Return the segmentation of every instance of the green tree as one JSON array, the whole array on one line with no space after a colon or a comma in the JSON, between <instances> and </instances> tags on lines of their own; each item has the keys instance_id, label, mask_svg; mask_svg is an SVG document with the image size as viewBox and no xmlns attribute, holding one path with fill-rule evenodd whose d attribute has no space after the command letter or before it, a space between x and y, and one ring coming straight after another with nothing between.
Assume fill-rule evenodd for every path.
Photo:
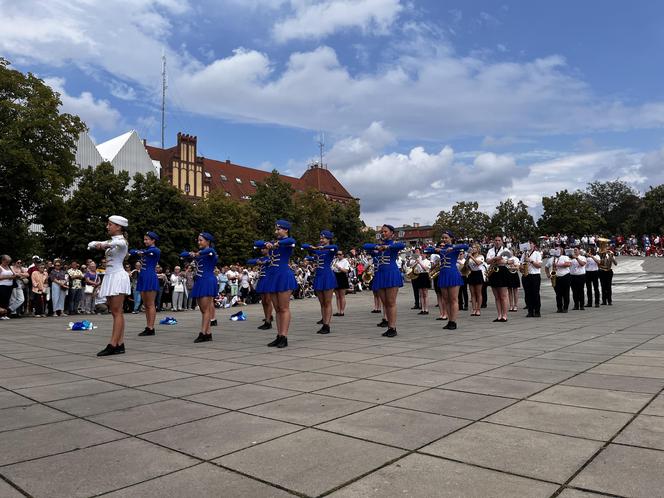
<instances>
[{"instance_id":1,"label":"green tree","mask_svg":"<svg viewBox=\"0 0 664 498\"><path fill-rule=\"evenodd\" d=\"M85 126L78 117L58 112L61 102L58 95L40 79L30 73L26 74L8 68L10 64L5 58L0 58L0 179L0 229L3 233L0 252L25 253L30 249L29 225L34 222L41 223L43 214L51 211L54 203L59 203L74 179L77 169L74 163L75 147L80 132L85 131Z\"/></svg>"},{"instance_id":2,"label":"green tree","mask_svg":"<svg viewBox=\"0 0 664 498\"><path fill-rule=\"evenodd\" d=\"M198 220L194 217L194 205L186 199L178 189L168 183L167 179L159 179L153 172L146 175L136 174L133 179L133 183L128 194L128 209L125 215L130 220L130 245L134 248L143 248L143 235L150 230L156 231L160 237L158 245L161 250L161 263L172 267L179 262L178 255L181 251L194 248L198 230L196 225Z\"/></svg>"},{"instance_id":3,"label":"green tree","mask_svg":"<svg viewBox=\"0 0 664 498\"><path fill-rule=\"evenodd\" d=\"M643 207L640 213L640 228L642 233L655 233L660 234L664 233L664 185L660 185L655 187L651 187L645 194L643 200Z\"/></svg>"},{"instance_id":4,"label":"green tree","mask_svg":"<svg viewBox=\"0 0 664 498\"><path fill-rule=\"evenodd\" d=\"M106 225L109 215L118 214L128 217L129 205L129 176L127 172L114 173L113 166L106 161L95 168L88 168L82 171L76 188L71 195L58 209L44 217L44 230L51 256L70 256L81 259L90 255L87 249L87 243L92 240L106 240ZM130 234L133 227L130 219Z\"/></svg>"},{"instance_id":5,"label":"green tree","mask_svg":"<svg viewBox=\"0 0 664 498\"><path fill-rule=\"evenodd\" d=\"M345 250L359 246L365 242L372 241L376 241L367 239L369 235L364 229L364 225L360 218L360 206L357 201L353 200L347 204L335 203L331 203L332 221L332 230L335 234L338 245Z\"/></svg>"},{"instance_id":6,"label":"green tree","mask_svg":"<svg viewBox=\"0 0 664 498\"><path fill-rule=\"evenodd\" d=\"M319 238L320 229L331 229L332 225L332 205L319 191L309 188L306 192L298 193L293 197L294 207L294 218L293 216L294 228L292 234L298 242L316 244Z\"/></svg>"},{"instance_id":7,"label":"green tree","mask_svg":"<svg viewBox=\"0 0 664 498\"><path fill-rule=\"evenodd\" d=\"M457 239L469 239L480 240L487 233L491 219L487 214L479 210L479 204L475 201L469 202L461 201L452 206L451 211L440 211L436 220L433 226L433 234L434 240L439 240L441 235L444 230L451 230Z\"/></svg>"},{"instance_id":8,"label":"green tree","mask_svg":"<svg viewBox=\"0 0 664 498\"><path fill-rule=\"evenodd\" d=\"M610 234L632 232L638 228L634 225L638 223L636 215L642 207L642 200L636 190L623 181L615 180L613 181L601 182L597 181L589 183L586 189L587 199L605 223L600 227L600 231Z\"/></svg>"},{"instance_id":9,"label":"green tree","mask_svg":"<svg viewBox=\"0 0 664 498\"><path fill-rule=\"evenodd\" d=\"M281 178L277 171L273 170L270 176L263 182L257 182L256 191L252 197L249 204L256 215L256 226L262 238L269 239L273 237L274 227L274 222L278 219L285 219L292 221L295 214L295 209L293 201L293 197L294 191L292 186Z\"/></svg>"},{"instance_id":10,"label":"green tree","mask_svg":"<svg viewBox=\"0 0 664 498\"><path fill-rule=\"evenodd\" d=\"M542 201L543 207L543 213L538 223L540 232L545 234L562 233L580 235L594 233L604 222L583 192L578 191L571 193L566 190L563 190L550 197L543 197Z\"/></svg>"},{"instance_id":11,"label":"green tree","mask_svg":"<svg viewBox=\"0 0 664 498\"><path fill-rule=\"evenodd\" d=\"M490 225L490 234L502 234L510 236L513 240L524 241L534 236L536 232L536 226L533 218L528 211L527 206L521 200L515 205L511 198L500 202L491 218Z\"/></svg>"},{"instance_id":12,"label":"green tree","mask_svg":"<svg viewBox=\"0 0 664 498\"><path fill-rule=\"evenodd\" d=\"M210 231L216 238L216 249L219 254L220 264L227 264L242 263L252 256L252 250L253 242L261 237L257 228L257 216L250 204L233 200L220 191L212 191L208 197L195 206L195 214L200 230ZM189 247L194 248L193 240ZM271 220L271 228L275 220Z\"/></svg>"}]
</instances>

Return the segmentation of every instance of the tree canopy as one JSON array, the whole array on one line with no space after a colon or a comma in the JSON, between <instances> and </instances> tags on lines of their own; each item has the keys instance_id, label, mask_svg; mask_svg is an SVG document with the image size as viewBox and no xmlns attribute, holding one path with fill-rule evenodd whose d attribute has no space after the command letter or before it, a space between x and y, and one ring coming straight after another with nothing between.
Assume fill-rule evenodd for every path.
<instances>
[{"instance_id":1,"label":"tree canopy","mask_svg":"<svg viewBox=\"0 0 664 498\"><path fill-rule=\"evenodd\" d=\"M448 230L452 231L457 239L480 239L486 235L491 220L487 214L479 210L479 203L476 201L461 201L452 206L451 211L440 211L436 220L433 225L434 239L438 240L444 230Z\"/></svg>"},{"instance_id":2,"label":"tree canopy","mask_svg":"<svg viewBox=\"0 0 664 498\"><path fill-rule=\"evenodd\" d=\"M543 207L543 213L538 223L539 228L542 233L565 233L578 235L596 233L599 227L603 225L604 221L596 211L583 192L579 191L571 193L566 190L563 190L550 197L543 197L542 201Z\"/></svg>"},{"instance_id":3,"label":"tree canopy","mask_svg":"<svg viewBox=\"0 0 664 498\"><path fill-rule=\"evenodd\" d=\"M491 218L489 226L489 230L492 235L501 234L506 235L516 240L525 240L535 236L537 229L535 222L527 207L524 202L520 200L515 204L511 199L500 202Z\"/></svg>"}]
</instances>

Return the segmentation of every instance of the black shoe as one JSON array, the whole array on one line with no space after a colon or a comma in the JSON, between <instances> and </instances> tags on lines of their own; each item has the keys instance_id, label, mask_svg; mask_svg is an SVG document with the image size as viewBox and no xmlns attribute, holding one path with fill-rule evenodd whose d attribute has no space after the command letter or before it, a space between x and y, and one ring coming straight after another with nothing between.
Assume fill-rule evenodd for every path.
<instances>
[{"instance_id":1,"label":"black shoe","mask_svg":"<svg viewBox=\"0 0 664 498\"><path fill-rule=\"evenodd\" d=\"M584 306L590 308L592 307L592 303L588 303Z\"/></svg>"},{"instance_id":2,"label":"black shoe","mask_svg":"<svg viewBox=\"0 0 664 498\"><path fill-rule=\"evenodd\" d=\"M449 320L448 319L448 317L437 317L436 320L441 321Z\"/></svg>"},{"instance_id":3,"label":"black shoe","mask_svg":"<svg viewBox=\"0 0 664 498\"><path fill-rule=\"evenodd\" d=\"M612 302L608 302L608 305L611 306L612 306Z\"/></svg>"},{"instance_id":4,"label":"black shoe","mask_svg":"<svg viewBox=\"0 0 664 498\"><path fill-rule=\"evenodd\" d=\"M274 340L266 345L269 347L276 347L281 341L281 335L277 335L275 340Z\"/></svg>"},{"instance_id":5,"label":"black shoe","mask_svg":"<svg viewBox=\"0 0 664 498\"><path fill-rule=\"evenodd\" d=\"M198 336L193 342L196 343L207 342L208 340L206 335L201 332L200 332ZM210 336L211 338L211 335Z\"/></svg>"},{"instance_id":6,"label":"black shoe","mask_svg":"<svg viewBox=\"0 0 664 498\"><path fill-rule=\"evenodd\" d=\"M573 309L574 310L579 310L579 307L578 306L574 306Z\"/></svg>"},{"instance_id":7,"label":"black shoe","mask_svg":"<svg viewBox=\"0 0 664 498\"><path fill-rule=\"evenodd\" d=\"M110 344L108 344L103 350L97 353L97 357L119 354L119 352L116 347Z\"/></svg>"},{"instance_id":8,"label":"black shoe","mask_svg":"<svg viewBox=\"0 0 664 498\"><path fill-rule=\"evenodd\" d=\"M602 302L601 305L606 305L607 303L606 302Z\"/></svg>"},{"instance_id":9,"label":"black shoe","mask_svg":"<svg viewBox=\"0 0 664 498\"><path fill-rule=\"evenodd\" d=\"M450 321L444 328L451 330L455 330L457 329L457 325L456 322L452 321Z\"/></svg>"},{"instance_id":10,"label":"black shoe","mask_svg":"<svg viewBox=\"0 0 664 498\"><path fill-rule=\"evenodd\" d=\"M324 323L323 320L323 319L320 320L315 323L320 324L322 325Z\"/></svg>"},{"instance_id":11,"label":"black shoe","mask_svg":"<svg viewBox=\"0 0 664 498\"><path fill-rule=\"evenodd\" d=\"M600 304L599 303L595 303L595 308L599 308L600 306Z\"/></svg>"},{"instance_id":12,"label":"black shoe","mask_svg":"<svg viewBox=\"0 0 664 498\"><path fill-rule=\"evenodd\" d=\"M125 352L125 348L124 343L120 344L121 345L116 346L116 354L124 354Z\"/></svg>"},{"instance_id":13,"label":"black shoe","mask_svg":"<svg viewBox=\"0 0 664 498\"><path fill-rule=\"evenodd\" d=\"M539 311L535 311L534 313L534 317L541 317L541 315Z\"/></svg>"},{"instance_id":14,"label":"black shoe","mask_svg":"<svg viewBox=\"0 0 664 498\"><path fill-rule=\"evenodd\" d=\"M396 329L392 328L389 328L387 331L382 334L382 336L387 337L393 337L397 336L397 332Z\"/></svg>"},{"instance_id":15,"label":"black shoe","mask_svg":"<svg viewBox=\"0 0 664 498\"><path fill-rule=\"evenodd\" d=\"M143 332L139 333L138 336L154 336L155 334L155 330L150 328L146 327Z\"/></svg>"},{"instance_id":16,"label":"black shoe","mask_svg":"<svg viewBox=\"0 0 664 498\"><path fill-rule=\"evenodd\" d=\"M320 334L328 334L330 333L330 329L329 325L323 324L323 326L315 333Z\"/></svg>"},{"instance_id":17,"label":"black shoe","mask_svg":"<svg viewBox=\"0 0 664 498\"><path fill-rule=\"evenodd\" d=\"M530 312L525 316L528 317L534 317L534 314L531 312Z\"/></svg>"},{"instance_id":18,"label":"black shoe","mask_svg":"<svg viewBox=\"0 0 664 498\"><path fill-rule=\"evenodd\" d=\"M529 308L526 306L525 305L522 309L526 310L527 309Z\"/></svg>"},{"instance_id":19,"label":"black shoe","mask_svg":"<svg viewBox=\"0 0 664 498\"><path fill-rule=\"evenodd\" d=\"M499 318L497 318L492 321L494 322L499 322L502 320Z\"/></svg>"},{"instance_id":20,"label":"black shoe","mask_svg":"<svg viewBox=\"0 0 664 498\"><path fill-rule=\"evenodd\" d=\"M338 312L339 313L334 313L333 316L337 317L341 317L344 316L344 313L340 313Z\"/></svg>"},{"instance_id":21,"label":"black shoe","mask_svg":"<svg viewBox=\"0 0 664 498\"><path fill-rule=\"evenodd\" d=\"M568 309L563 309L562 313L563 312L564 313L568 313Z\"/></svg>"},{"instance_id":22,"label":"black shoe","mask_svg":"<svg viewBox=\"0 0 664 498\"><path fill-rule=\"evenodd\" d=\"M580 306L579 309L580 310L585 310L585 307L584 306Z\"/></svg>"},{"instance_id":23,"label":"black shoe","mask_svg":"<svg viewBox=\"0 0 664 498\"><path fill-rule=\"evenodd\" d=\"M504 318L502 318L497 321L501 322L507 322L508 320Z\"/></svg>"},{"instance_id":24,"label":"black shoe","mask_svg":"<svg viewBox=\"0 0 664 498\"><path fill-rule=\"evenodd\" d=\"M412 310L421 309L421 307L419 306L415 306L411 307Z\"/></svg>"},{"instance_id":25,"label":"black shoe","mask_svg":"<svg viewBox=\"0 0 664 498\"><path fill-rule=\"evenodd\" d=\"M287 347L288 345L287 337L285 336L279 336L281 337L281 341L275 346L280 349L283 348Z\"/></svg>"},{"instance_id":26,"label":"black shoe","mask_svg":"<svg viewBox=\"0 0 664 498\"><path fill-rule=\"evenodd\" d=\"M378 322L377 327L388 327L388 321L385 319L383 319L379 324Z\"/></svg>"},{"instance_id":27,"label":"black shoe","mask_svg":"<svg viewBox=\"0 0 664 498\"><path fill-rule=\"evenodd\" d=\"M256 328L263 330L268 330L272 328L272 325L270 321L264 321L264 323Z\"/></svg>"},{"instance_id":28,"label":"black shoe","mask_svg":"<svg viewBox=\"0 0 664 498\"><path fill-rule=\"evenodd\" d=\"M563 313L563 310L561 309L557 309L556 313Z\"/></svg>"},{"instance_id":29,"label":"black shoe","mask_svg":"<svg viewBox=\"0 0 664 498\"><path fill-rule=\"evenodd\" d=\"M481 308L487 308L487 304L483 304L482 303Z\"/></svg>"},{"instance_id":30,"label":"black shoe","mask_svg":"<svg viewBox=\"0 0 664 498\"><path fill-rule=\"evenodd\" d=\"M375 309L370 312L372 313L382 313L382 310L376 309Z\"/></svg>"},{"instance_id":31,"label":"black shoe","mask_svg":"<svg viewBox=\"0 0 664 498\"><path fill-rule=\"evenodd\" d=\"M210 326L216 326L218 325L217 320L218 319L212 319L214 320L210 320Z\"/></svg>"},{"instance_id":32,"label":"black shoe","mask_svg":"<svg viewBox=\"0 0 664 498\"><path fill-rule=\"evenodd\" d=\"M429 311L422 311L421 314L425 315L429 315Z\"/></svg>"}]
</instances>

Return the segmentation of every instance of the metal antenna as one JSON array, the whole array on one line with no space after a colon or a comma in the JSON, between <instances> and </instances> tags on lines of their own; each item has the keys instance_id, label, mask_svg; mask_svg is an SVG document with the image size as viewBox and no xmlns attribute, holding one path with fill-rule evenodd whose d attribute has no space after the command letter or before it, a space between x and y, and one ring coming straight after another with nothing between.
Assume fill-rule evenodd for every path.
<instances>
[{"instance_id":1,"label":"metal antenna","mask_svg":"<svg viewBox=\"0 0 664 498\"><path fill-rule=\"evenodd\" d=\"M324 167L323 160L325 144L324 133L321 131L319 134L319 138L318 142L320 158L319 166L322 168Z\"/></svg>"},{"instance_id":2,"label":"metal antenna","mask_svg":"<svg viewBox=\"0 0 664 498\"><path fill-rule=\"evenodd\" d=\"M166 81L166 58L164 50L162 50L162 91L161 114L161 148L164 149L165 145L165 141L164 137L165 133L165 117L166 95L167 84Z\"/></svg>"}]
</instances>

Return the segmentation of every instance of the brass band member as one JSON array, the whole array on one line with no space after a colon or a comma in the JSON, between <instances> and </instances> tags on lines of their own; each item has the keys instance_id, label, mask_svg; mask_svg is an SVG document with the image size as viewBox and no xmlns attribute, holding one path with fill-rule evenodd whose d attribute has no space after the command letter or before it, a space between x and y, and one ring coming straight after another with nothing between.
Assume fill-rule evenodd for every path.
<instances>
[{"instance_id":1,"label":"brass band member","mask_svg":"<svg viewBox=\"0 0 664 498\"><path fill-rule=\"evenodd\" d=\"M480 316L480 309L483 303L482 294L482 289L484 282L484 257L481 253L481 248L478 243L473 244L467 257L466 263L470 271L467 280L470 290L471 305L472 309L470 316Z\"/></svg>"},{"instance_id":2,"label":"brass band member","mask_svg":"<svg viewBox=\"0 0 664 498\"><path fill-rule=\"evenodd\" d=\"M431 280L429 275L429 271L431 268L431 261L421 252L420 248L415 248L413 257L409 263L409 265L416 276L413 280L413 285L417 290L419 298L419 304L421 309L418 315L429 315L428 304L428 292L431 286Z\"/></svg>"},{"instance_id":3,"label":"brass band member","mask_svg":"<svg viewBox=\"0 0 664 498\"><path fill-rule=\"evenodd\" d=\"M435 294L436 294L437 304L439 311L439 316L435 319L439 321L444 321L448 320L445 302L442 295L442 291L440 287L438 277L433 278L433 283ZM443 245L439 243L436 247L431 247L425 248L424 252L430 255L430 259L433 267L435 264L439 272L440 270L440 262L441 260L440 255L436 253L436 248Z\"/></svg>"},{"instance_id":4,"label":"brass band member","mask_svg":"<svg viewBox=\"0 0 664 498\"><path fill-rule=\"evenodd\" d=\"M490 265L488 282L492 289L496 305L498 317L493 322L507 322L508 302L508 293L509 273L506 266L507 262L507 258L502 254L506 252L503 243L503 236L497 235L494 239L494 244L487 252L486 262Z\"/></svg>"},{"instance_id":5,"label":"brass band member","mask_svg":"<svg viewBox=\"0 0 664 498\"><path fill-rule=\"evenodd\" d=\"M595 307L600 307L599 276L599 265L600 259L594 248L590 248L586 255L586 292L587 298L586 307L592 307L594 302Z\"/></svg>"},{"instance_id":6,"label":"brass band member","mask_svg":"<svg viewBox=\"0 0 664 498\"><path fill-rule=\"evenodd\" d=\"M454 330L457 328L456 319L459 310L458 301L458 296L459 288L463 281L456 264L459 252L468 249L467 244L458 244L452 245L454 238L452 232L448 230L441 235L442 246L434 250L440 255L441 259L440 272L438 278L439 285L449 320L444 329Z\"/></svg>"},{"instance_id":7,"label":"brass band member","mask_svg":"<svg viewBox=\"0 0 664 498\"><path fill-rule=\"evenodd\" d=\"M542 256L534 240L529 240L530 249L524 252L521 257L522 283L524 291L524 297L528 311L526 317L540 317L541 303L540 295L541 279Z\"/></svg>"},{"instance_id":8,"label":"brass band member","mask_svg":"<svg viewBox=\"0 0 664 498\"><path fill-rule=\"evenodd\" d=\"M571 265L570 259L563 252L563 246L561 244L557 244L552 256L546 264L545 268L547 275L554 282L554 289L556 296L557 313L568 313L569 303L570 280L569 269Z\"/></svg>"},{"instance_id":9,"label":"brass band member","mask_svg":"<svg viewBox=\"0 0 664 498\"><path fill-rule=\"evenodd\" d=\"M584 292L586 273L586 258L581 253L579 248L575 246L571 259L570 275L573 301L574 306L572 310L584 310Z\"/></svg>"},{"instance_id":10,"label":"brass band member","mask_svg":"<svg viewBox=\"0 0 664 498\"><path fill-rule=\"evenodd\" d=\"M519 258L515 255L513 255L507 259L507 266L509 274L508 277L508 287L509 309L510 312L514 312L518 311L518 300L520 284L520 280L518 271L520 263Z\"/></svg>"},{"instance_id":11,"label":"brass band member","mask_svg":"<svg viewBox=\"0 0 664 498\"><path fill-rule=\"evenodd\" d=\"M601 287L602 305L612 305L612 292L613 266L617 266L617 262L613 252L607 247L605 251L600 251L599 278Z\"/></svg>"},{"instance_id":12,"label":"brass band member","mask_svg":"<svg viewBox=\"0 0 664 498\"><path fill-rule=\"evenodd\" d=\"M459 311L464 311L468 310L468 291L467 278L468 268L466 264L467 260L465 251L460 251L457 262L457 267L461 275L462 279L462 283L459 288L458 300L459 306Z\"/></svg>"}]
</instances>

